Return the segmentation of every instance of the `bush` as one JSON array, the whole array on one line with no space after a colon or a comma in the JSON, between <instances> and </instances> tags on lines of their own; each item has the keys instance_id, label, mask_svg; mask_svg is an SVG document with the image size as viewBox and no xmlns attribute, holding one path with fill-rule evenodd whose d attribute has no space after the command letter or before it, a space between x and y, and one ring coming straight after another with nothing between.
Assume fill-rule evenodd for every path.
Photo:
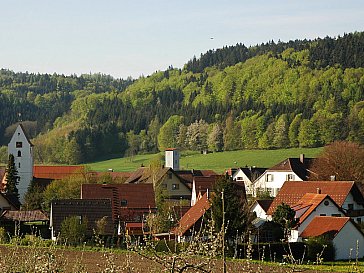
<instances>
[{"instance_id":1,"label":"bush","mask_svg":"<svg viewBox=\"0 0 364 273\"><path fill-rule=\"evenodd\" d=\"M66 218L65 218L61 225L60 239L62 243L67 243L71 245L76 245L81 244L84 240L86 235L87 225L88 221L87 221L86 217L81 218L78 216L71 216Z\"/></svg>"},{"instance_id":2,"label":"bush","mask_svg":"<svg viewBox=\"0 0 364 273\"><path fill-rule=\"evenodd\" d=\"M0 227L0 244L8 243L9 241L9 237L4 227Z\"/></svg>"},{"instance_id":3,"label":"bush","mask_svg":"<svg viewBox=\"0 0 364 273\"><path fill-rule=\"evenodd\" d=\"M335 257L335 250L331 240L328 238L324 236L320 236L316 237L308 238L307 243L308 250L307 253L307 258L312 261L321 263L323 261L333 261Z\"/></svg>"}]
</instances>

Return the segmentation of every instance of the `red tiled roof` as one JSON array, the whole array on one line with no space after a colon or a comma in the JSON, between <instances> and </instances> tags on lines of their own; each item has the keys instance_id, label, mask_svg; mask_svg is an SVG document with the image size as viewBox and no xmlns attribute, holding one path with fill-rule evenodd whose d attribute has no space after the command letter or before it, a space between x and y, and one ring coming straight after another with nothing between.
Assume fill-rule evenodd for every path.
<instances>
[{"instance_id":1,"label":"red tiled roof","mask_svg":"<svg viewBox=\"0 0 364 273\"><path fill-rule=\"evenodd\" d=\"M211 205L210 201L207 196L206 192L202 197L202 198L197 201L196 204L187 211L180 220L178 226L171 232L181 236L185 234L204 214L206 211L210 209Z\"/></svg>"},{"instance_id":2,"label":"red tiled roof","mask_svg":"<svg viewBox=\"0 0 364 273\"><path fill-rule=\"evenodd\" d=\"M3 220L8 221L12 221L29 222L44 221L48 221L49 219L48 215L44 212L40 210L26 211L11 211L5 210L7 211L4 211L0 218Z\"/></svg>"},{"instance_id":3,"label":"red tiled roof","mask_svg":"<svg viewBox=\"0 0 364 273\"><path fill-rule=\"evenodd\" d=\"M287 204L291 206L295 204L307 193L317 193L318 188L322 194L328 194L340 208L343 204L349 193L352 192L355 198L357 198L361 203L364 199L355 183L352 181L286 181L278 193L276 197L272 203L268 211L269 215L273 214L277 206L283 203Z\"/></svg>"},{"instance_id":4,"label":"red tiled roof","mask_svg":"<svg viewBox=\"0 0 364 273\"><path fill-rule=\"evenodd\" d=\"M303 232L299 235L303 238L305 238L314 237L330 233L335 237L344 226L350 221L350 217L343 217L321 216L316 216L308 225Z\"/></svg>"},{"instance_id":5,"label":"red tiled roof","mask_svg":"<svg viewBox=\"0 0 364 273\"><path fill-rule=\"evenodd\" d=\"M80 173L84 170L84 166L34 166L33 169L33 176L37 178L52 179L52 180L61 179L68 177L74 174Z\"/></svg>"},{"instance_id":6,"label":"red tiled roof","mask_svg":"<svg viewBox=\"0 0 364 273\"><path fill-rule=\"evenodd\" d=\"M327 198L329 198L330 197L326 194L322 194L306 193L295 205L291 206L292 209L296 211L301 210L299 209L307 208L307 210L300 216L299 223L300 223L304 222L307 217Z\"/></svg>"}]
</instances>

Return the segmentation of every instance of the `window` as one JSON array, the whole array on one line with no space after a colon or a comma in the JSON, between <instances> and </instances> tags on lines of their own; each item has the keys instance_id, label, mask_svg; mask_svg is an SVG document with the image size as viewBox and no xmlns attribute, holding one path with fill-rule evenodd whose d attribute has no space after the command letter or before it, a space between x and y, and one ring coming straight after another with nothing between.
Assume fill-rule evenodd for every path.
<instances>
[{"instance_id":1,"label":"window","mask_svg":"<svg viewBox=\"0 0 364 273\"><path fill-rule=\"evenodd\" d=\"M294 174L287 174L286 177L286 181L294 181L295 177Z\"/></svg>"},{"instance_id":2,"label":"window","mask_svg":"<svg viewBox=\"0 0 364 273\"><path fill-rule=\"evenodd\" d=\"M341 214L331 214L332 217L341 217Z\"/></svg>"},{"instance_id":3,"label":"window","mask_svg":"<svg viewBox=\"0 0 364 273\"><path fill-rule=\"evenodd\" d=\"M126 199L122 199L121 202L121 206L123 207L127 206L127 202L128 203Z\"/></svg>"},{"instance_id":4,"label":"window","mask_svg":"<svg viewBox=\"0 0 364 273\"><path fill-rule=\"evenodd\" d=\"M18 164L18 167L20 170L21 166L20 161Z\"/></svg>"},{"instance_id":5,"label":"window","mask_svg":"<svg viewBox=\"0 0 364 273\"><path fill-rule=\"evenodd\" d=\"M172 184L172 190L178 190L179 188L179 184Z\"/></svg>"},{"instance_id":6,"label":"window","mask_svg":"<svg viewBox=\"0 0 364 273\"><path fill-rule=\"evenodd\" d=\"M243 177L238 177L237 176L236 181L243 181Z\"/></svg>"},{"instance_id":7,"label":"window","mask_svg":"<svg viewBox=\"0 0 364 273\"><path fill-rule=\"evenodd\" d=\"M348 209L350 210L354 210L354 204L348 204Z\"/></svg>"},{"instance_id":8,"label":"window","mask_svg":"<svg viewBox=\"0 0 364 273\"><path fill-rule=\"evenodd\" d=\"M320 214L320 216L326 216L326 214Z\"/></svg>"},{"instance_id":9,"label":"window","mask_svg":"<svg viewBox=\"0 0 364 273\"><path fill-rule=\"evenodd\" d=\"M267 174L266 177L266 182L272 182L273 180L273 174Z\"/></svg>"},{"instance_id":10,"label":"window","mask_svg":"<svg viewBox=\"0 0 364 273\"><path fill-rule=\"evenodd\" d=\"M16 148L22 148L22 142L16 142Z\"/></svg>"},{"instance_id":11,"label":"window","mask_svg":"<svg viewBox=\"0 0 364 273\"><path fill-rule=\"evenodd\" d=\"M21 151L18 151L18 157L21 157Z\"/></svg>"},{"instance_id":12,"label":"window","mask_svg":"<svg viewBox=\"0 0 364 273\"><path fill-rule=\"evenodd\" d=\"M324 203L325 206L328 206L329 205L329 201L327 200L325 200Z\"/></svg>"}]
</instances>

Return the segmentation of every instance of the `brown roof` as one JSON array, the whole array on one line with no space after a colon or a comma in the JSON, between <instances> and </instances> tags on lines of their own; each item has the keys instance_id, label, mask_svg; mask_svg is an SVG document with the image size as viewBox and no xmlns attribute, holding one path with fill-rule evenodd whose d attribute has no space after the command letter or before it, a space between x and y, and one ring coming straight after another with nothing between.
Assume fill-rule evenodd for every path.
<instances>
[{"instance_id":1,"label":"brown roof","mask_svg":"<svg viewBox=\"0 0 364 273\"><path fill-rule=\"evenodd\" d=\"M355 182L351 181L286 181L278 193L271 205L268 211L268 214L272 215L277 206L283 203L287 204L291 206L295 204L307 193L317 193L318 188L322 194L328 194L340 208L349 194L351 192L358 203L364 203L364 198Z\"/></svg>"},{"instance_id":2,"label":"brown roof","mask_svg":"<svg viewBox=\"0 0 364 273\"><path fill-rule=\"evenodd\" d=\"M199 193L204 194L207 190L207 189L211 191L216 181L222 177L224 176L220 175L215 175L213 176L198 176L194 177L196 194L197 193Z\"/></svg>"},{"instance_id":3,"label":"brown roof","mask_svg":"<svg viewBox=\"0 0 364 273\"><path fill-rule=\"evenodd\" d=\"M268 168L262 168L256 167L252 166L254 167L243 167L239 168L249 179L252 183L253 182L264 173L267 169ZM234 172L235 173L237 170Z\"/></svg>"},{"instance_id":4,"label":"brown roof","mask_svg":"<svg viewBox=\"0 0 364 273\"><path fill-rule=\"evenodd\" d=\"M308 225L305 229L300 235L302 238L306 238L320 236L325 234L329 234L333 237L335 237L346 224L350 221L350 217L343 217L321 216L316 216Z\"/></svg>"},{"instance_id":5,"label":"brown roof","mask_svg":"<svg viewBox=\"0 0 364 273\"><path fill-rule=\"evenodd\" d=\"M74 174L80 173L84 170L84 166L73 166L67 165L69 166L34 166L33 169L33 176L37 178L50 179L54 180L58 179L62 179L70 176Z\"/></svg>"},{"instance_id":6,"label":"brown roof","mask_svg":"<svg viewBox=\"0 0 364 273\"><path fill-rule=\"evenodd\" d=\"M112 217L111 201L103 199L94 200L88 199L65 199L63 200L56 200L52 201L51 214L51 223L54 232L53 236L58 236L61 228L61 225L65 218L72 216L79 216L87 218L87 235L92 235L94 231L97 227L96 222L104 217L106 217L107 224L105 230L105 234L112 235L114 231Z\"/></svg>"},{"instance_id":7,"label":"brown roof","mask_svg":"<svg viewBox=\"0 0 364 273\"><path fill-rule=\"evenodd\" d=\"M40 210L26 211L11 211L5 210L7 211L4 211L0 218L1 220L8 221L32 222L41 221L47 221L49 220L49 216L44 212Z\"/></svg>"},{"instance_id":8,"label":"brown roof","mask_svg":"<svg viewBox=\"0 0 364 273\"><path fill-rule=\"evenodd\" d=\"M30 146L34 147L32 146L34 146L30 140L30 139L26 131L21 123L19 123L19 125L21 128L24 134L27 141L29 142Z\"/></svg>"},{"instance_id":9,"label":"brown roof","mask_svg":"<svg viewBox=\"0 0 364 273\"><path fill-rule=\"evenodd\" d=\"M20 209L21 205L20 200L19 202L18 198L11 194L5 193L1 193L0 191L0 195L3 196L4 199L12 206L17 210Z\"/></svg>"},{"instance_id":10,"label":"brown roof","mask_svg":"<svg viewBox=\"0 0 364 273\"><path fill-rule=\"evenodd\" d=\"M177 234L181 236L185 234L189 229L193 227L196 222L203 216L206 211L210 209L211 205L207 192L202 197L202 198L197 201L195 205L188 210L181 218L177 227L173 229L172 233L173 233Z\"/></svg>"},{"instance_id":11,"label":"brown roof","mask_svg":"<svg viewBox=\"0 0 364 273\"><path fill-rule=\"evenodd\" d=\"M155 200L155 196L152 184L83 184L81 187L81 199L109 199L112 203L113 219L117 219L118 216L126 217L130 218L132 212L142 215L150 210L154 211L156 207Z\"/></svg>"},{"instance_id":12,"label":"brown roof","mask_svg":"<svg viewBox=\"0 0 364 273\"><path fill-rule=\"evenodd\" d=\"M308 170L313 160L312 158L304 158L302 163L300 158L287 158L276 165L268 169L270 171L291 171L295 173L297 175L303 180L307 180L309 176L309 172Z\"/></svg>"}]
</instances>

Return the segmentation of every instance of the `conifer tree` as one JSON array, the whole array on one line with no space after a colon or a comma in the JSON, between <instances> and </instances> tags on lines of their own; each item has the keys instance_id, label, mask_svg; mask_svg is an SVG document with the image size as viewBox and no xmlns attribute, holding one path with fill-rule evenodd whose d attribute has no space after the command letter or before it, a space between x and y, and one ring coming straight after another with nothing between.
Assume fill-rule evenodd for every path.
<instances>
[{"instance_id":1,"label":"conifer tree","mask_svg":"<svg viewBox=\"0 0 364 273\"><path fill-rule=\"evenodd\" d=\"M14 196L19 200L19 195L17 186L19 182L19 178L17 169L16 169L14 156L11 154L9 155L8 164L6 168L6 179L5 177L6 185L6 193Z\"/></svg>"}]
</instances>

